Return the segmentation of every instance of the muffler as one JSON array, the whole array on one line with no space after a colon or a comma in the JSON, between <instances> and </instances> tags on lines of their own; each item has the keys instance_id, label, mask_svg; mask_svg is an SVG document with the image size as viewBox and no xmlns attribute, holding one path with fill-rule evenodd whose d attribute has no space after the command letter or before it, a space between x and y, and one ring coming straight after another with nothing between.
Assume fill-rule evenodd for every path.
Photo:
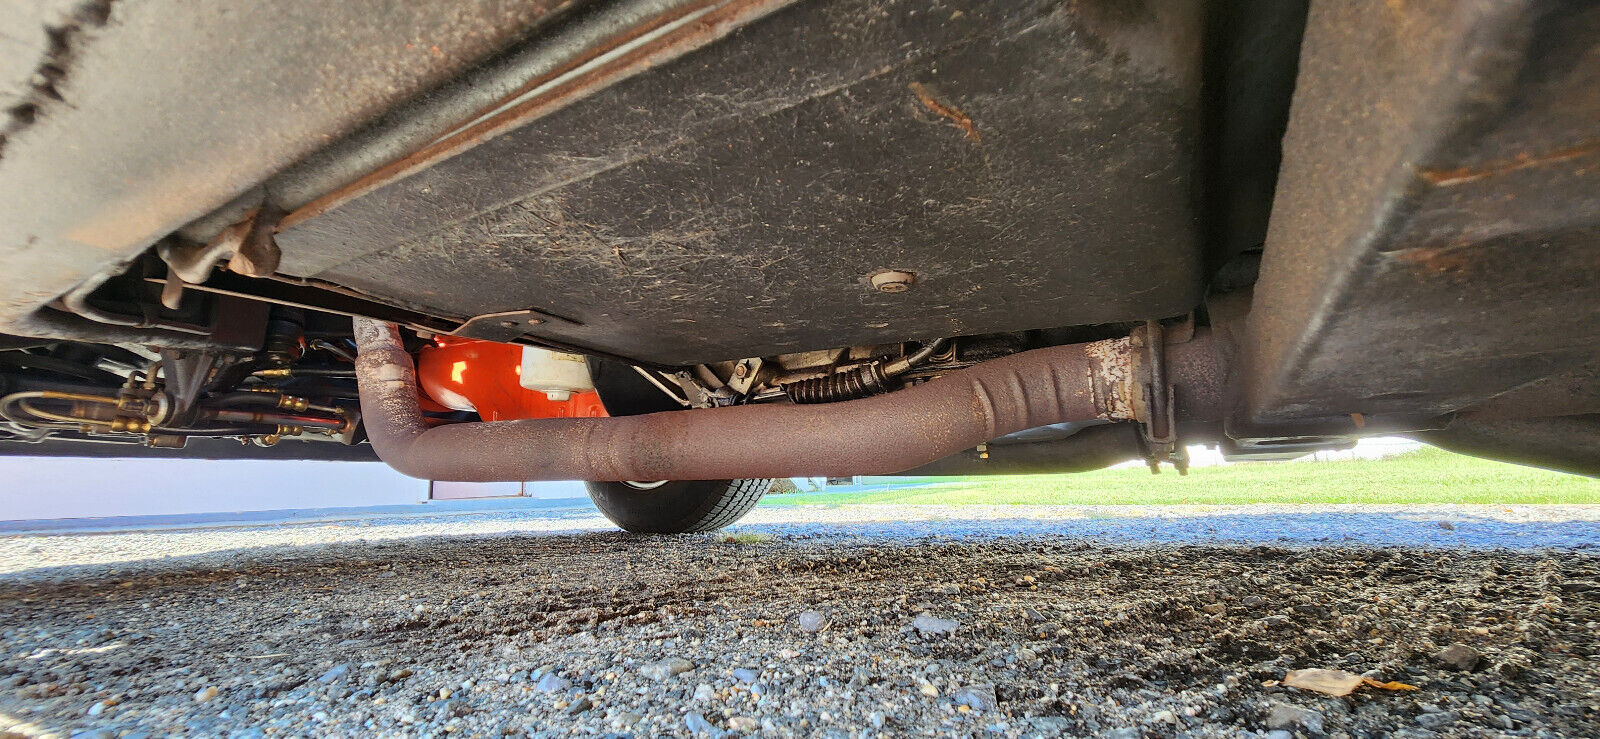
<instances>
[{"instance_id":1,"label":"muffler","mask_svg":"<svg viewBox=\"0 0 1600 739\"><path fill-rule=\"evenodd\" d=\"M400 472L415 477L445 481L624 480L683 480L892 474L940 459L1006 434L1054 423L1091 420L1148 421L1148 355L1129 338L1033 350L950 373L908 389L862 399L817 405L759 404L608 418L554 418L453 424L428 428L421 413L413 362L394 324L357 318L353 328L358 347L357 375L365 430L379 457ZM1164 376L1174 390L1176 418L1181 421L1210 421L1222 418L1223 369L1209 332L1200 329L1190 340L1164 348Z\"/></svg>"}]
</instances>

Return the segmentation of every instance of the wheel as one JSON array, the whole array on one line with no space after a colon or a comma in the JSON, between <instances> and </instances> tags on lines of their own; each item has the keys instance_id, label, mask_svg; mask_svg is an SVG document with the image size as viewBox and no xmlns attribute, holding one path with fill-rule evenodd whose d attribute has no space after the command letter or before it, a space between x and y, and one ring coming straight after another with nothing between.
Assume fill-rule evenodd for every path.
<instances>
[{"instance_id":1,"label":"wheel","mask_svg":"<svg viewBox=\"0 0 1600 739\"><path fill-rule=\"evenodd\" d=\"M597 508L610 520L626 531L637 533L681 533L711 531L730 525L744 516L770 487L772 481L767 478L711 481L666 481L650 483L622 482L587 482L588 491Z\"/></svg>"},{"instance_id":2,"label":"wheel","mask_svg":"<svg viewBox=\"0 0 1600 739\"><path fill-rule=\"evenodd\" d=\"M586 482L590 497L605 516L625 530L636 533L681 533L711 531L730 525L747 513L768 490L772 482L768 478L712 481L607 482ZM683 406L627 364L590 357L589 364L591 379L609 415L619 416L684 410Z\"/></svg>"}]
</instances>

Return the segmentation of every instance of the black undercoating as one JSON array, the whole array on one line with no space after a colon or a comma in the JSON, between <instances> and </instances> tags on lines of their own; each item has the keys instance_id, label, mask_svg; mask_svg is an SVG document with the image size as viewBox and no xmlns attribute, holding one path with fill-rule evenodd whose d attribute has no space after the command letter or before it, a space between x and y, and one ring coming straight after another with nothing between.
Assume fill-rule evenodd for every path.
<instances>
[{"instance_id":1,"label":"black undercoating","mask_svg":"<svg viewBox=\"0 0 1600 739\"><path fill-rule=\"evenodd\" d=\"M1430 0L1396 5L1381 13L1338 3L1313 5L1307 26L1292 117L1284 141L1284 160L1252 309L1246 355L1245 407L1229 432L1252 437L1282 423L1324 421L1351 432L1390 419L1426 422L1595 363L1600 340L1600 116L1600 2ZM1590 375L1584 386L1562 383L1550 389L1565 407L1527 393L1517 404L1496 403L1499 418L1600 411L1600 388Z\"/></svg>"},{"instance_id":2,"label":"black undercoating","mask_svg":"<svg viewBox=\"0 0 1600 739\"><path fill-rule=\"evenodd\" d=\"M1202 14L1198 3L1010 3L853 0L798 5L769 16L725 39L280 233L285 269L456 318L530 308L558 317L532 329L530 335L666 365L852 345L1184 315L1199 302L1203 279L1196 178L1199 161ZM868 276L885 268L915 272L918 280L910 291L889 295L872 289Z\"/></svg>"}]
</instances>

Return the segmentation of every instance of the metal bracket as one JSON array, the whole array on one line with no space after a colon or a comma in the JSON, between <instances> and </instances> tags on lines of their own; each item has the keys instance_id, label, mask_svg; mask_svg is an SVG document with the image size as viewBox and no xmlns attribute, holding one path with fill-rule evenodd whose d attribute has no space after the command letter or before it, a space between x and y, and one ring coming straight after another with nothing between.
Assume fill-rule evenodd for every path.
<instances>
[{"instance_id":1,"label":"metal bracket","mask_svg":"<svg viewBox=\"0 0 1600 739\"><path fill-rule=\"evenodd\" d=\"M229 271L252 277L268 277L275 273L283 256L274 238L276 226L283 213L269 204L251 211L243 220L228 227L207 244L196 246L164 242L157 247L157 254L168 265L168 274L161 298L163 305L174 311L180 306L184 287L205 283L218 262L226 258Z\"/></svg>"},{"instance_id":2,"label":"metal bracket","mask_svg":"<svg viewBox=\"0 0 1600 739\"><path fill-rule=\"evenodd\" d=\"M471 318L454 331L451 335L507 343L513 342L525 336L532 328L549 322L553 317L532 309L486 314Z\"/></svg>"},{"instance_id":3,"label":"metal bracket","mask_svg":"<svg viewBox=\"0 0 1600 739\"><path fill-rule=\"evenodd\" d=\"M711 393L687 371L679 371L673 375L688 400L688 406L695 408L708 408L717 406L716 397Z\"/></svg>"},{"instance_id":4,"label":"metal bracket","mask_svg":"<svg viewBox=\"0 0 1600 739\"><path fill-rule=\"evenodd\" d=\"M1161 462L1171 462L1181 475L1188 473L1188 459L1184 448L1177 438L1175 414L1175 398L1174 387L1166 382L1164 359L1165 336L1163 326L1157 320L1146 321L1143 333L1139 338L1143 348L1148 377L1143 387L1143 397L1147 415L1140 428L1147 463L1153 474L1158 474Z\"/></svg>"},{"instance_id":5,"label":"metal bracket","mask_svg":"<svg viewBox=\"0 0 1600 739\"><path fill-rule=\"evenodd\" d=\"M742 395L747 394L760 373L763 366L763 360L759 358L749 358L738 361L735 365L728 385L733 391Z\"/></svg>"}]
</instances>

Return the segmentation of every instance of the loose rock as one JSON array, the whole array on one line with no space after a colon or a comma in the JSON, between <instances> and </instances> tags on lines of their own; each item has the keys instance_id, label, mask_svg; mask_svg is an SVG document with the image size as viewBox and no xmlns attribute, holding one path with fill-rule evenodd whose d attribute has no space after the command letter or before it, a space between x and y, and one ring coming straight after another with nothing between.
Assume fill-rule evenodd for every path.
<instances>
[{"instance_id":1,"label":"loose rock","mask_svg":"<svg viewBox=\"0 0 1600 739\"><path fill-rule=\"evenodd\" d=\"M566 690L571 687L571 682L559 676L553 672L544 674L540 679L536 685L536 689L545 693L558 693Z\"/></svg>"},{"instance_id":2,"label":"loose rock","mask_svg":"<svg viewBox=\"0 0 1600 739\"><path fill-rule=\"evenodd\" d=\"M956 619L938 618L926 613L923 613L914 618L911 626L924 635L948 635L954 633L959 627L960 623Z\"/></svg>"},{"instance_id":3,"label":"loose rock","mask_svg":"<svg viewBox=\"0 0 1600 739\"><path fill-rule=\"evenodd\" d=\"M565 710L565 714L569 716L575 716L590 710L594 707L593 703L587 696L579 698L571 703Z\"/></svg>"},{"instance_id":4,"label":"loose rock","mask_svg":"<svg viewBox=\"0 0 1600 739\"><path fill-rule=\"evenodd\" d=\"M704 733L711 733L715 731L715 726L708 721L703 715L697 712L691 712L685 715L684 721L685 725L691 733L697 734Z\"/></svg>"},{"instance_id":5,"label":"loose rock","mask_svg":"<svg viewBox=\"0 0 1600 739\"><path fill-rule=\"evenodd\" d=\"M826 617L820 612L813 610L809 610L799 614L797 618L797 625L800 630L807 633L815 633L823 629L827 623Z\"/></svg>"},{"instance_id":6,"label":"loose rock","mask_svg":"<svg viewBox=\"0 0 1600 739\"><path fill-rule=\"evenodd\" d=\"M1454 723L1458 721L1460 717L1458 713L1450 711L1442 711L1433 713L1426 713L1419 715L1416 719L1417 723L1423 727L1432 730L1437 730Z\"/></svg>"},{"instance_id":7,"label":"loose rock","mask_svg":"<svg viewBox=\"0 0 1600 739\"><path fill-rule=\"evenodd\" d=\"M1266 720L1266 725L1271 729L1285 729L1302 728L1312 734L1321 734L1324 730L1324 719L1321 713L1310 709L1281 702L1273 702L1270 707Z\"/></svg>"},{"instance_id":8,"label":"loose rock","mask_svg":"<svg viewBox=\"0 0 1600 739\"><path fill-rule=\"evenodd\" d=\"M686 659L678 657L671 657L643 666L640 670L643 675L654 680L661 681L694 669L694 663Z\"/></svg>"},{"instance_id":9,"label":"loose rock","mask_svg":"<svg viewBox=\"0 0 1600 739\"><path fill-rule=\"evenodd\" d=\"M1472 647L1464 644L1453 644L1435 653L1432 657L1437 661L1458 670L1471 671L1478 666L1482 658L1480 653Z\"/></svg>"},{"instance_id":10,"label":"loose rock","mask_svg":"<svg viewBox=\"0 0 1600 739\"><path fill-rule=\"evenodd\" d=\"M998 705L995 688L993 684L982 684L963 687L952 693L950 698L958 705L963 705L979 711L994 711Z\"/></svg>"}]
</instances>

